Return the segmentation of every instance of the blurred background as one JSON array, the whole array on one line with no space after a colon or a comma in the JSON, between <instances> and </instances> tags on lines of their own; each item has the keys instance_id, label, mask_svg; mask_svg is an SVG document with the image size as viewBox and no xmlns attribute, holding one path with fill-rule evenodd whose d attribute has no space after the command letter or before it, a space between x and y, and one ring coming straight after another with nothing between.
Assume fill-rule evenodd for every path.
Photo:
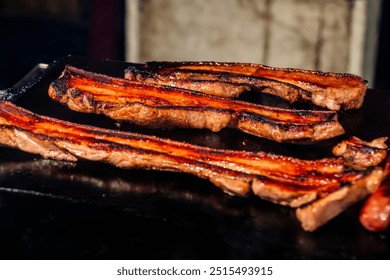
<instances>
[{"instance_id":1,"label":"blurred background","mask_svg":"<svg viewBox=\"0 0 390 280\"><path fill-rule=\"evenodd\" d=\"M357 74L368 80L370 87L390 89L389 68L390 59L388 50L390 41L389 20L385 17L390 14L388 1L376 0L174 0L0 0L0 88L11 87L38 63L48 63L61 56L71 55L138 62L154 60L203 60L249 62L259 63L280 67L293 67L325 71L346 72Z\"/></svg>"}]
</instances>

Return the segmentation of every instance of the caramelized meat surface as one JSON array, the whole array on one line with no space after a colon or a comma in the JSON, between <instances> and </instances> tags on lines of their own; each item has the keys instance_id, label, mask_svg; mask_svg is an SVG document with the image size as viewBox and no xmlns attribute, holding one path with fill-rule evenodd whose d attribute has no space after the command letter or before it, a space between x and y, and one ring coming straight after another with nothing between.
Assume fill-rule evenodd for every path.
<instances>
[{"instance_id":1,"label":"caramelized meat surface","mask_svg":"<svg viewBox=\"0 0 390 280\"><path fill-rule=\"evenodd\" d=\"M356 137L352 137L349 139L345 140L338 144L333 148L333 153L337 156L343 156L347 164L356 169L362 168L366 168L370 166L375 166L382 162L386 158L387 152L387 146L385 143L387 137L378 138L370 142L363 141Z\"/></svg>"},{"instance_id":2,"label":"caramelized meat surface","mask_svg":"<svg viewBox=\"0 0 390 280\"><path fill-rule=\"evenodd\" d=\"M330 111L292 110L259 105L209 95L177 88L135 82L84 71L73 67L67 67L60 78L56 80L50 85L49 92L50 97L76 111L92 113L103 114L116 120L127 121L140 125L155 128L169 127L206 128L216 132L225 127L236 128L247 133L281 142L302 140L309 141L315 141L332 138L345 132L338 121L336 112Z\"/></svg>"},{"instance_id":3,"label":"caramelized meat surface","mask_svg":"<svg viewBox=\"0 0 390 280\"><path fill-rule=\"evenodd\" d=\"M160 71L146 67L142 69L134 67L130 67L125 70L125 78L129 80L176 87L202 92L207 94L229 98L235 98L245 92L255 89L270 94L275 95L291 103L301 100L310 100L311 93L296 86L291 84L266 78L249 76L240 74L208 71L199 71L183 69L172 69Z\"/></svg>"},{"instance_id":4,"label":"caramelized meat surface","mask_svg":"<svg viewBox=\"0 0 390 280\"><path fill-rule=\"evenodd\" d=\"M361 107L368 85L367 81L356 75L343 73L326 72L305 70L292 68L282 68L272 67L260 64L246 63L211 62L150 62L146 65L148 70L167 76L168 74L179 79L201 79L203 74L203 79L227 81L239 83L247 83L253 87L261 89L265 92L279 96L291 102L299 100L304 100L312 102L313 104L333 110L346 109L356 109ZM279 82L279 87L276 81Z\"/></svg>"},{"instance_id":5,"label":"caramelized meat surface","mask_svg":"<svg viewBox=\"0 0 390 280\"><path fill-rule=\"evenodd\" d=\"M346 185L352 185L373 175L373 169L356 171L346 166L342 158L326 158L319 160L304 160L262 152L253 152L213 149L146 135L116 131L76 124L42 116L33 113L5 101L0 101L0 143L49 158L72 161L80 159L105 162L121 168L135 168L183 172L207 179L230 194L243 195L254 193L260 197L284 205L297 207L334 192Z\"/></svg>"}]
</instances>

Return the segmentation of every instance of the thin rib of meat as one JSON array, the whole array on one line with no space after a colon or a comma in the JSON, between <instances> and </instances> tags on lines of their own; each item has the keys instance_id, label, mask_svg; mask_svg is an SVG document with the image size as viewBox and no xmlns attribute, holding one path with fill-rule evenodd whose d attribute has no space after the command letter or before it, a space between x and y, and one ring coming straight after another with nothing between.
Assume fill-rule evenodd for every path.
<instances>
[{"instance_id":1,"label":"thin rib of meat","mask_svg":"<svg viewBox=\"0 0 390 280\"><path fill-rule=\"evenodd\" d=\"M338 190L303 207L296 210L296 215L301 224L302 228L307 231L314 231L341 213L346 209L366 197L377 189L384 177L382 168L375 168L368 176L356 181L352 184Z\"/></svg>"},{"instance_id":2,"label":"thin rib of meat","mask_svg":"<svg viewBox=\"0 0 390 280\"><path fill-rule=\"evenodd\" d=\"M243 93L252 89L262 90L262 92L272 94L280 97L291 103L301 100L310 100L311 93L294 85L283 82L270 79L231 73L224 73L205 71L199 71L183 69L169 69L169 71L157 71L146 67L142 69L138 66L125 69L125 78L129 80L155 84L164 85L188 89L197 91L212 95L228 98L235 98Z\"/></svg>"},{"instance_id":3,"label":"thin rib of meat","mask_svg":"<svg viewBox=\"0 0 390 280\"><path fill-rule=\"evenodd\" d=\"M375 168L373 172L368 176L317 200L310 204L296 210L297 217L301 222L303 228L308 231L313 231L341 213L350 206L372 194L363 209L360 218L363 224L371 229L389 224L390 219L388 216L386 221L380 222L378 218L378 212L390 213L389 196L384 196L377 187L382 188L381 183L390 169L389 162L386 166L385 171L380 168ZM363 170L370 167L378 166L387 156L387 146L385 143L387 137L378 138L370 142L364 141L356 137L352 137L349 139L345 140L338 144L333 149L333 153L337 156L341 156L348 165L357 170ZM389 205L387 210L385 205Z\"/></svg>"},{"instance_id":4,"label":"thin rib of meat","mask_svg":"<svg viewBox=\"0 0 390 280\"><path fill-rule=\"evenodd\" d=\"M178 171L188 173L210 181L230 194L241 195L247 195L253 192L260 197L284 205L297 207L336 191L346 185L352 185L373 175L372 169L356 171L351 169L344 165L342 158L328 158L313 161L303 160L260 152L249 152L213 149L160 138L132 133L116 131L76 124L38 115L5 101L0 101L0 143L49 158L72 161L83 159L105 162L121 168L137 168L153 170Z\"/></svg>"},{"instance_id":5,"label":"thin rib of meat","mask_svg":"<svg viewBox=\"0 0 390 280\"><path fill-rule=\"evenodd\" d=\"M247 133L281 142L285 141L304 140L316 141L330 138L342 134L344 130L337 120L337 112L328 111L291 110L265 106L213 96L183 89L140 83L89 72L72 67L66 67L61 77L53 82L49 88L49 96L55 100L67 105L70 109L82 112L104 114L116 120L127 121L140 125L155 128L168 127L205 128L214 131L218 131L228 126L239 129Z\"/></svg>"},{"instance_id":6,"label":"thin rib of meat","mask_svg":"<svg viewBox=\"0 0 390 280\"><path fill-rule=\"evenodd\" d=\"M216 73L235 74L274 80L287 83L293 85L302 89L304 94L299 96L300 99L307 100L318 106L326 107L332 110L347 109L356 109L361 107L368 85L367 81L356 75L343 73L326 72L306 70L291 68L278 68L259 64L247 63L207 62L148 62L147 65L150 69L159 73L167 73L179 70L186 70L195 73ZM289 97L290 91L269 90L268 93L275 94L287 100L295 99ZM311 93L311 95L306 94L305 92Z\"/></svg>"}]
</instances>

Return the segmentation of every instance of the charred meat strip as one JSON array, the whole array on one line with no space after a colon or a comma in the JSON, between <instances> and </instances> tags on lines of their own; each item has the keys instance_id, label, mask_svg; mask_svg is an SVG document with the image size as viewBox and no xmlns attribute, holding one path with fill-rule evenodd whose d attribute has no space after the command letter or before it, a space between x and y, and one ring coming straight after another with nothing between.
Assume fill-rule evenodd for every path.
<instances>
[{"instance_id":1,"label":"charred meat strip","mask_svg":"<svg viewBox=\"0 0 390 280\"><path fill-rule=\"evenodd\" d=\"M211 74L208 76L195 73L195 75L202 75L198 78L190 75L192 74L185 70L166 73L160 73L152 71L148 71L149 69L139 66L132 66L125 69L125 79L141 82L181 88L192 90L212 95L228 98L236 98L244 92L251 90L251 86L249 84L241 83L234 83L234 82L218 80L216 74ZM180 73L186 73L190 76L181 76Z\"/></svg>"},{"instance_id":2,"label":"charred meat strip","mask_svg":"<svg viewBox=\"0 0 390 280\"><path fill-rule=\"evenodd\" d=\"M387 146L385 143L387 137L378 138L370 142L363 141L356 137L350 137L352 138L343 141L336 145L333 149L333 154L337 156L342 156L348 165L356 169L364 169L370 166L376 166L380 163L386 158L387 152Z\"/></svg>"},{"instance_id":3,"label":"charred meat strip","mask_svg":"<svg viewBox=\"0 0 390 280\"><path fill-rule=\"evenodd\" d=\"M363 199L375 191L378 187L383 179L383 170L380 168L375 168L369 175L357 181L350 185L340 189L303 207L296 210L296 215L301 224L302 228L307 231L314 231L338 215L352 205Z\"/></svg>"},{"instance_id":4,"label":"charred meat strip","mask_svg":"<svg viewBox=\"0 0 390 280\"><path fill-rule=\"evenodd\" d=\"M390 163L389 159L384 170L377 168L367 177L351 185L338 190L308 205L296 210L297 217L301 222L304 229L308 231L313 231L340 213L353 204L365 198L370 195L363 208L360 217L361 222L368 230L377 231L385 229L390 223L390 190L388 180L382 181L390 170ZM342 157L347 165L357 170L362 170L371 167L377 166L387 157L387 152L386 137L379 138L369 142L363 141L355 136L345 140L338 144L333 149L333 153L337 156Z\"/></svg>"},{"instance_id":5,"label":"charred meat strip","mask_svg":"<svg viewBox=\"0 0 390 280\"><path fill-rule=\"evenodd\" d=\"M262 90L262 92L278 96L291 103L301 100L310 100L311 93L294 85L266 78L249 76L240 74L230 73L225 73L206 71L199 71L183 69L172 69L160 72L148 68L140 69L140 67L130 67L125 70L125 78L129 80L183 88L197 91L212 95L228 98L235 98L243 93L252 89Z\"/></svg>"},{"instance_id":6,"label":"charred meat strip","mask_svg":"<svg viewBox=\"0 0 390 280\"><path fill-rule=\"evenodd\" d=\"M326 139L342 134L344 130L337 120L337 113L332 111L291 110L259 105L209 95L177 88L135 82L94 73L71 67L66 67L60 78L54 81L49 88L50 97L76 111L92 113L103 114L113 119L121 121L128 121L140 125L154 128L169 127L206 128L216 132L226 127L236 128L247 133L281 142L298 140L315 141Z\"/></svg>"},{"instance_id":7,"label":"charred meat strip","mask_svg":"<svg viewBox=\"0 0 390 280\"><path fill-rule=\"evenodd\" d=\"M196 73L208 72L232 74L236 74L275 80L293 85L303 90L300 99L311 101L313 104L333 110L346 109L356 109L361 107L368 85L367 81L356 75L343 73L326 72L306 70L291 68L277 68L259 64L247 63L211 62L148 62L147 65L150 69L159 73L166 73L173 72L177 70L189 70ZM274 90L268 92L282 97L285 95L284 99L289 100L290 91L278 92ZM307 92L311 93L308 96Z\"/></svg>"},{"instance_id":8,"label":"charred meat strip","mask_svg":"<svg viewBox=\"0 0 390 280\"><path fill-rule=\"evenodd\" d=\"M253 152L222 150L198 146L156 137L104 129L72 123L38 115L26 110L6 101L0 101L0 143L4 145L17 148L49 158L72 161L83 159L105 162L121 168L134 168L154 170L185 172L209 180L228 193L242 196L254 193L260 197L284 205L297 207L344 188L345 185L354 185L358 182L371 178L376 171L372 168L364 170L354 170L344 165L342 158L327 158L320 160L304 160L261 152Z\"/></svg>"}]
</instances>

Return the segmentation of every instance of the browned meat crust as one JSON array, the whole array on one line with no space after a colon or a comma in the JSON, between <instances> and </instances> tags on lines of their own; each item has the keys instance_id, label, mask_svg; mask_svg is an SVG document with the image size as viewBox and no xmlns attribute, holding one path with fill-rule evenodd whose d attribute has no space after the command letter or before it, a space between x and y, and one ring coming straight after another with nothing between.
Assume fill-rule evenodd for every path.
<instances>
[{"instance_id":1,"label":"browned meat crust","mask_svg":"<svg viewBox=\"0 0 390 280\"><path fill-rule=\"evenodd\" d=\"M187 90L135 82L84 71L73 67L66 67L61 77L50 85L49 94L53 99L67 105L71 109L78 111L104 114L116 120L129 121L139 125L151 127L169 127L206 128L216 132L227 126L239 129L244 132L278 141L310 140L314 141L326 139L342 134L344 130L338 122L336 112L328 111L291 110L259 105L209 95Z\"/></svg>"},{"instance_id":2,"label":"browned meat crust","mask_svg":"<svg viewBox=\"0 0 390 280\"><path fill-rule=\"evenodd\" d=\"M350 206L363 199L376 190L383 179L383 171L379 168L375 168L369 175L356 181L350 185L340 189L324 197L319 199L308 205L296 210L296 215L301 224L302 228L307 231L313 231L326 223L338 215Z\"/></svg>"},{"instance_id":3,"label":"browned meat crust","mask_svg":"<svg viewBox=\"0 0 390 280\"><path fill-rule=\"evenodd\" d=\"M382 162L386 158L387 152L387 146L385 143L387 137L378 138L370 142L363 141L356 137L352 137L336 145L333 149L333 153L337 156L342 156L345 160L346 164L350 165L352 168L357 169L361 168L364 169L371 166L375 166Z\"/></svg>"},{"instance_id":4,"label":"browned meat crust","mask_svg":"<svg viewBox=\"0 0 390 280\"><path fill-rule=\"evenodd\" d=\"M155 170L178 171L187 173L207 179L230 194L241 195L247 195L253 192L260 197L284 205L297 207L341 189L346 185L352 185L366 178L371 178L375 172L371 169L356 171L345 166L342 158L327 158L320 160L311 161L260 152L250 152L213 149L140 134L122 132L71 123L34 114L11 103L4 101L0 101L0 143L49 158L71 161L75 161L80 158L89 160L105 162L121 168L138 168Z\"/></svg>"},{"instance_id":5,"label":"browned meat crust","mask_svg":"<svg viewBox=\"0 0 390 280\"><path fill-rule=\"evenodd\" d=\"M213 95L229 98L233 98L237 97L241 94L252 89L257 89L263 92L278 96L291 103L302 100L310 100L311 93L294 85L270 79L260 77L256 77L238 74L221 72L201 71L182 69L171 69L162 71L158 71L148 68L142 69L134 67L125 68L125 78L134 81L165 85L193 90Z\"/></svg>"},{"instance_id":6,"label":"browned meat crust","mask_svg":"<svg viewBox=\"0 0 390 280\"><path fill-rule=\"evenodd\" d=\"M278 81L293 85L301 89L299 99L307 100L318 106L326 107L332 110L347 109L356 109L361 107L368 85L367 81L356 75L342 73L314 71L290 68L277 68L259 64L246 63L208 62L150 62L146 65L151 69L160 73L166 73L185 70L190 72L199 73L222 73L248 76ZM279 96L287 100L295 101L297 99L289 97L291 94L289 90L284 90L280 91L271 87L268 92Z\"/></svg>"},{"instance_id":7,"label":"browned meat crust","mask_svg":"<svg viewBox=\"0 0 390 280\"><path fill-rule=\"evenodd\" d=\"M313 231L327 222L339 214L353 204L373 193L369 200L369 204L364 207L360 218L363 224L370 227L379 226L377 221L378 216L376 216L381 210L390 214L390 209L378 209L378 205L384 206L390 201L389 197L385 198L381 195L376 194L380 185L390 168L389 161L384 172L380 167L375 167L374 171L368 176L360 179L347 186L332 193L308 205L296 210L297 217L301 222L303 228L308 231ZM376 139L370 142L363 141L355 136L341 142L333 148L333 153L343 158L346 164L357 170L362 170L370 167L377 166L387 157L387 146L384 142L386 141L386 137ZM390 217L386 221L381 223L382 227L389 224Z\"/></svg>"},{"instance_id":8,"label":"browned meat crust","mask_svg":"<svg viewBox=\"0 0 390 280\"><path fill-rule=\"evenodd\" d=\"M247 83L232 82L228 80L217 79L217 75L212 74L208 75L205 73L198 74L194 72L195 77L190 74L192 73L185 70L165 73L161 73L149 71L139 66L137 67L132 66L125 69L125 79L152 84L157 84L167 86L183 88L188 90L192 90L212 95L228 98L236 98L244 92L249 91L252 87Z\"/></svg>"}]
</instances>

